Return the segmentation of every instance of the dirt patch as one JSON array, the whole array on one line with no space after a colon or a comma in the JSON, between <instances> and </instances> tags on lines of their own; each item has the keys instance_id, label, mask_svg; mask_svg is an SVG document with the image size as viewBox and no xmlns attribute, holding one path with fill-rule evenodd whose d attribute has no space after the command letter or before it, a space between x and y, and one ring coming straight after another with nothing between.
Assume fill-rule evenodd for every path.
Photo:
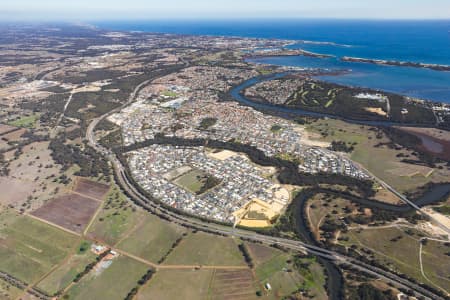
<instances>
[{"instance_id":1,"label":"dirt patch","mask_svg":"<svg viewBox=\"0 0 450 300\"><path fill-rule=\"evenodd\" d=\"M101 203L97 201L75 194L65 194L50 201L38 209L30 213L35 216L68 229L77 232L81 233L90 220Z\"/></svg>"},{"instance_id":2,"label":"dirt patch","mask_svg":"<svg viewBox=\"0 0 450 300\"><path fill-rule=\"evenodd\" d=\"M216 299L222 299L226 300L237 299L256 299L256 294L252 272L249 270L216 270L212 281L211 288Z\"/></svg>"},{"instance_id":3,"label":"dirt patch","mask_svg":"<svg viewBox=\"0 0 450 300\"><path fill-rule=\"evenodd\" d=\"M84 195L90 197L100 200L104 197L109 190L109 185L104 184L96 182L86 179L82 178L78 178L78 179L75 186L73 190L76 192Z\"/></svg>"}]
</instances>

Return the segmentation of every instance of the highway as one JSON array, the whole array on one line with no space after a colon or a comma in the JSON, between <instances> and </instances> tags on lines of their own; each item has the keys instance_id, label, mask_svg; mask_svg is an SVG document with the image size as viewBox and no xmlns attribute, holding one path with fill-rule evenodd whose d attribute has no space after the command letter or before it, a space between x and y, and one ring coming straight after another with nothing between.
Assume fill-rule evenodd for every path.
<instances>
[{"instance_id":1,"label":"highway","mask_svg":"<svg viewBox=\"0 0 450 300\"><path fill-rule=\"evenodd\" d=\"M299 241L260 234L255 232L202 221L198 219L179 214L169 210L158 203L154 202L139 191L129 179L124 167L115 154L111 151L98 144L94 133L96 126L105 118L133 102L139 90L155 78L144 81L139 84L130 95L127 102L121 106L99 117L92 120L87 129L86 136L89 145L109 160L115 172L117 184L122 188L135 203L149 211L170 221L185 226L189 226L196 229L209 232L215 234L233 236L267 244L276 244L285 248L315 255L331 260L340 265L344 264L368 274L394 284L398 287L400 287L414 291L417 296L421 296L427 299L444 299L417 284L390 272L367 264L351 257L332 251Z\"/></svg>"}]
</instances>

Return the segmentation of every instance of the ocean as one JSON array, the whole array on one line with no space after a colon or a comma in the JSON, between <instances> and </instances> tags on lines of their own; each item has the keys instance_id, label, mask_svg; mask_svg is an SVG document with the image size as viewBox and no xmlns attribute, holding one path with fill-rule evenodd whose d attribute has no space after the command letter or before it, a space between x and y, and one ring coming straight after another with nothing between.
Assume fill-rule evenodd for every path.
<instances>
[{"instance_id":1,"label":"ocean","mask_svg":"<svg viewBox=\"0 0 450 300\"><path fill-rule=\"evenodd\" d=\"M253 59L252 62L335 70L352 70L346 75L319 77L323 80L341 84L378 89L423 99L450 103L450 72L437 71L410 67L382 66L362 63L342 62L339 58L346 56L450 65L450 20L430 21L372 21L350 20L248 20L188 21L172 20L160 21L139 21L97 22L92 24L102 28L112 30L137 31L202 35L211 35L287 39L297 41L292 47L323 54L329 54L336 57L326 59L310 57L274 57ZM311 41L306 43L301 41Z\"/></svg>"}]
</instances>

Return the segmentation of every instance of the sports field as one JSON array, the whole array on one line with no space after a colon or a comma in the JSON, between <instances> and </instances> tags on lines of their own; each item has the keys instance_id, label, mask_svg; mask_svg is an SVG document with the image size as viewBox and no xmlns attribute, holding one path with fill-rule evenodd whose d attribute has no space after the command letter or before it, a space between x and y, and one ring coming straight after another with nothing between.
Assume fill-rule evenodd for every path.
<instances>
[{"instance_id":1,"label":"sports field","mask_svg":"<svg viewBox=\"0 0 450 300\"><path fill-rule=\"evenodd\" d=\"M174 180L174 183L195 194L201 194L205 192L215 186L220 182L210 175L200 170L194 169Z\"/></svg>"}]
</instances>

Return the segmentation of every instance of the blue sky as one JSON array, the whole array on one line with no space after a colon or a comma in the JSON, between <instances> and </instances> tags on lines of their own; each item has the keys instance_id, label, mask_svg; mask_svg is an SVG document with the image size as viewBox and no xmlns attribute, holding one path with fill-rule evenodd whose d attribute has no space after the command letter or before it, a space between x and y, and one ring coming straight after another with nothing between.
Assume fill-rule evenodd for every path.
<instances>
[{"instance_id":1,"label":"blue sky","mask_svg":"<svg viewBox=\"0 0 450 300\"><path fill-rule=\"evenodd\" d=\"M99 20L122 19L187 19L264 18L335 18L388 19L450 19L450 0L220 0L166 0L162 1L148 0L0 0L0 18L4 20L13 19L60 20Z\"/></svg>"}]
</instances>

